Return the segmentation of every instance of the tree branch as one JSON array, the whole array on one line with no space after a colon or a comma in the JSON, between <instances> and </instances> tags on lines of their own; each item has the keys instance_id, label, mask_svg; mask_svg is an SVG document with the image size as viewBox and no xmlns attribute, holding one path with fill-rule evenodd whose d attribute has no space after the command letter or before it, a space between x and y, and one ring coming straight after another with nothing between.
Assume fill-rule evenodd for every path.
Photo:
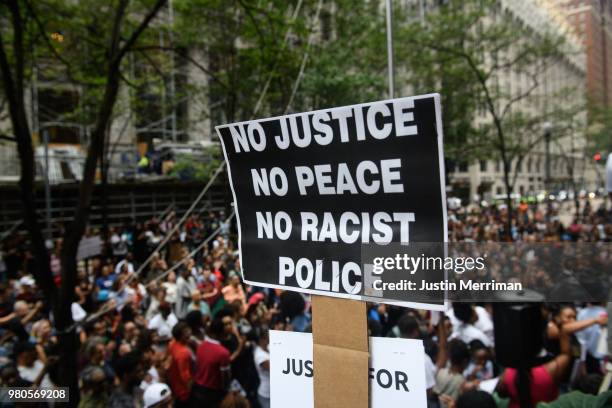
<instances>
[{"instance_id":1,"label":"tree branch","mask_svg":"<svg viewBox=\"0 0 612 408\"><path fill-rule=\"evenodd\" d=\"M510 99L502 111L500 117L503 119L509 111L514 104L519 102L524 99L529 97L535 90L539 85L536 75L532 75L532 83L530 87L526 91L521 93L515 97Z\"/></svg>"},{"instance_id":2,"label":"tree branch","mask_svg":"<svg viewBox=\"0 0 612 408\"><path fill-rule=\"evenodd\" d=\"M119 49L119 43L121 39L121 27L122 23L129 0L121 0L117 9L114 20L112 28L112 33L110 43L110 55L113 60ZM112 59L109 65L112 67L113 63Z\"/></svg>"},{"instance_id":3,"label":"tree branch","mask_svg":"<svg viewBox=\"0 0 612 408\"><path fill-rule=\"evenodd\" d=\"M225 83L216 75L202 64L186 53L184 53L174 47L151 45L149 46L145 46L133 47L131 51L141 51L154 50L169 51L174 53L181 58L182 58L194 65L197 68L212 78L216 82L224 88L228 90L229 86Z\"/></svg>"},{"instance_id":4,"label":"tree branch","mask_svg":"<svg viewBox=\"0 0 612 408\"><path fill-rule=\"evenodd\" d=\"M162 7L166 4L167 0L158 0L154 6L145 17L137 28L119 50L116 55L114 55L112 63L116 63L120 62L123 57L134 45L142 33L148 26L149 24L154 18Z\"/></svg>"}]
</instances>

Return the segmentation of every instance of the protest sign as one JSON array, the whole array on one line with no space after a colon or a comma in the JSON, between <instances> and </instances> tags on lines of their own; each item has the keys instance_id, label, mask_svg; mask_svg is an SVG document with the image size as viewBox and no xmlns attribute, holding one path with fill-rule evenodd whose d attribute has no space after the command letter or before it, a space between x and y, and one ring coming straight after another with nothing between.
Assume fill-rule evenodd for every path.
<instances>
[{"instance_id":1,"label":"protest sign","mask_svg":"<svg viewBox=\"0 0 612 408\"><path fill-rule=\"evenodd\" d=\"M102 252L103 244L102 240L100 236L92 236L90 237L82 238L79 244L77 255L77 260L82 260L96 256L100 255Z\"/></svg>"},{"instance_id":2,"label":"protest sign","mask_svg":"<svg viewBox=\"0 0 612 408\"><path fill-rule=\"evenodd\" d=\"M418 407L427 407L426 394L424 348L421 340L371 337L369 341L370 347L370 361L368 372L371 408ZM312 335L307 333L286 332L270 330L270 377L271 407L313 408L314 404L313 395L313 380L316 376L318 360L313 363L312 353L313 347ZM356 389L336 389L335 393L354 393Z\"/></svg>"},{"instance_id":3,"label":"protest sign","mask_svg":"<svg viewBox=\"0 0 612 408\"><path fill-rule=\"evenodd\" d=\"M447 234L441 122L439 95L430 94L223 125L216 128L222 144L233 194L239 232L239 247L243 277L246 283L262 286L351 299L367 300L365 271L361 259L362 245L384 246L390 243L427 242L445 242ZM390 291L376 301L414 306L408 299L394 297ZM432 309L443 307L443 302L434 302Z\"/></svg>"}]
</instances>

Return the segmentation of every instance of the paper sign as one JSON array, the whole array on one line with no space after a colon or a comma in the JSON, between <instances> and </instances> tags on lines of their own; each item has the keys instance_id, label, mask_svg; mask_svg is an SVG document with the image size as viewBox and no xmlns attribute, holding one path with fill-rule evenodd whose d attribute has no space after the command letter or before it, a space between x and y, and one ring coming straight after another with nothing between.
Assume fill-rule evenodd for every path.
<instances>
[{"instance_id":1,"label":"paper sign","mask_svg":"<svg viewBox=\"0 0 612 408\"><path fill-rule=\"evenodd\" d=\"M486 392L490 394L493 394L495 390L500 379L500 377L497 377L492 379L481 381L478 387L481 390Z\"/></svg>"},{"instance_id":2,"label":"paper sign","mask_svg":"<svg viewBox=\"0 0 612 408\"><path fill-rule=\"evenodd\" d=\"M447 232L442 143L441 111L438 93L309 112L224 125L216 128L223 147L236 210L239 235L239 247L243 277L248 284L365 301L371 295L365 292L367 272L362 262L362 245L386 246L391 243L426 242L446 242ZM411 300L398 292L389 291L375 301L407 305ZM435 303L440 310L442 301Z\"/></svg>"},{"instance_id":3,"label":"paper sign","mask_svg":"<svg viewBox=\"0 0 612 408\"><path fill-rule=\"evenodd\" d=\"M427 407L426 394L424 350L422 341L405 339L370 337L370 365L369 370L370 392L370 408L399 408L408 407L423 408ZM316 367L313 363L313 343L311 334L279 331L270 331L270 358L271 408L313 408L313 377L316 373ZM351 393L350 388L336 391Z\"/></svg>"},{"instance_id":4,"label":"paper sign","mask_svg":"<svg viewBox=\"0 0 612 408\"><path fill-rule=\"evenodd\" d=\"M95 256L101 255L102 251L103 243L100 236L93 236L91 237L84 238L80 241L77 253L77 260L81 260Z\"/></svg>"}]
</instances>

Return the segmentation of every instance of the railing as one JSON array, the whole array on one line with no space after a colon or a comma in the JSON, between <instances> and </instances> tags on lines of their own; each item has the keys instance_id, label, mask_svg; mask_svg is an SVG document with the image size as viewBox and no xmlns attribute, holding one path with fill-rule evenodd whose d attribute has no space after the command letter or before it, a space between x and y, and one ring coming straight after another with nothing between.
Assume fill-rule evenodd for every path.
<instances>
[{"instance_id":1,"label":"railing","mask_svg":"<svg viewBox=\"0 0 612 408\"><path fill-rule=\"evenodd\" d=\"M108 184L106 193L107 219L109 226L117 226L132 222L143 222L155 216L160 216L170 204L179 216L187 210L201 191L206 183L194 182L163 181L152 183L135 183ZM62 226L66 226L72 219L78 198L78 183L53 186L51 193L51 205L50 222L53 236L58 236ZM0 186L0 233L9 230L17 220L22 219L22 207L18 187L14 185ZM195 213L211 210L216 211L224 210L228 213L231 201L231 195L224 175L213 186L202 200ZM103 222L103 193L102 186L96 184L92 201L89 227L99 228ZM40 185L36 192L36 197L41 226L44 228L46 218L44 190Z\"/></svg>"}]
</instances>

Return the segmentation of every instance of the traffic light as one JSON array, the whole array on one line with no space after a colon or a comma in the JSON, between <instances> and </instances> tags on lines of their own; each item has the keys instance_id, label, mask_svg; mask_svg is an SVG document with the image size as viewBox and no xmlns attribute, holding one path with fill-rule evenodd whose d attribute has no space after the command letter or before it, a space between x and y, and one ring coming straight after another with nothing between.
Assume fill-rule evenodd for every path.
<instances>
[{"instance_id":1,"label":"traffic light","mask_svg":"<svg viewBox=\"0 0 612 408\"><path fill-rule=\"evenodd\" d=\"M595 153L593 157L596 162L600 162L602 158L602 157L601 153L597 152L598 153Z\"/></svg>"}]
</instances>

